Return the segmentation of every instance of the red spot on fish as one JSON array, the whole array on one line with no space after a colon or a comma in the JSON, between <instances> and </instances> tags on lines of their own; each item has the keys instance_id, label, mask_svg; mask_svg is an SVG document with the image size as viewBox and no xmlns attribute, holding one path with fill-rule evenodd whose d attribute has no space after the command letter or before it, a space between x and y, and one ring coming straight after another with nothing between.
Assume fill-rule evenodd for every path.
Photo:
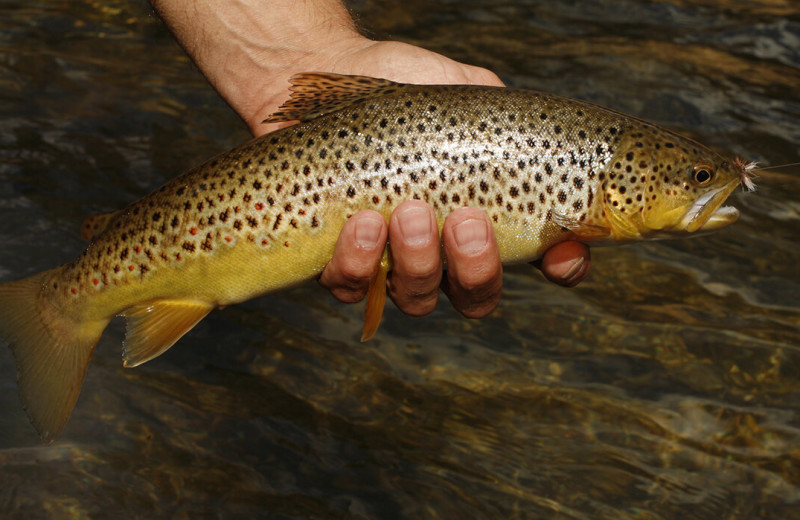
<instances>
[{"instance_id":1,"label":"red spot on fish","mask_svg":"<svg viewBox=\"0 0 800 520\"><path fill-rule=\"evenodd\" d=\"M289 247L290 246L290 242L288 241L287 240L284 244L285 247Z\"/></svg>"},{"instance_id":2,"label":"red spot on fish","mask_svg":"<svg viewBox=\"0 0 800 520\"><path fill-rule=\"evenodd\" d=\"M264 246L268 245L268 241L266 239L262 239L261 244L263 246Z\"/></svg>"},{"instance_id":3,"label":"red spot on fish","mask_svg":"<svg viewBox=\"0 0 800 520\"><path fill-rule=\"evenodd\" d=\"M197 228L195 227L193 227L189 230L191 235L196 235L198 232Z\"/></svg>"},{"instance_id":4,"label":"red spot on fish","mask_svg":"<svg viewBox=\"0 0 800 520\"><path fill-rule=\"evenodd\" d=\"M78 292L77 288L73 288L75 287L71 288L71 292L73 295L77 295L78 293Z\"/></svg>"},{"instance_id":5,"label":"red spot on fish","mask_svg":"<svg viewBox=\"0 0 800 520\"><path fill-rule=\"evenodd\" d=\"M99 283L99 280L97 278L93 278L92 281L92 282L96 287Z\"/></svg>"},{"instance_id":6,"label":"red spot on fish","mask_svg":"<svg viewBox=\"0 0 800 520\"><path fill-rule=\"evenodd\" d=\"M225 242L230 242L232 241L232 237L228 236L226 236L223 238L227 241Z\"/></svg>"},{"instance_id":7,"label":"red spot on fish","mask_svg":"<svg viewBox=\"0 0 800 520\"><path fill-rule=\"evenodd\" d=\"M134 245L134 250L136 253L140 253L141 251L141 247L137 245L135 247Z\"/></svg>"},{"instance_id":8,"label":"red spot on fish","mask_svg":"<svg viewBox=\"0 0 800 520\"><path fill-rule=\"evenodd\" d=\"M180 253L177 253L176 255L176 259L177 261L181 261L182 259L182 257Z\"/></svg>"},{"instance_id":9,"label":"red spot on fish","mask_svg":"<svg viewBox=\"0 0 800 520\"><path fill-rule=\"evenodd\" d=\"M304 209L300 209L299 211L298 209L298 214L301 215L301 216L306 214L305 210Z\"/></svg>"},{"instance_id":10,"label":"red spot on fish","mask_svg":"<svg viewBox=\"0 0 800 520\"><path fill-rule=\"evenodd\" d=\"M129 271L133 271L135 268L135 266L133 265L129 265L128 267Z\"/></svg>"},{"instance_id":11,"label":"red spot on fish","mask_svg":"<svg viewBox=\"0 0 800 520\"><path fill-rule=\"evenodd\" d=\"M255 209L258 210L262 210L264 208L264 204L260 202L259 202L255 204Z\"/></svg>"}]
</instances>

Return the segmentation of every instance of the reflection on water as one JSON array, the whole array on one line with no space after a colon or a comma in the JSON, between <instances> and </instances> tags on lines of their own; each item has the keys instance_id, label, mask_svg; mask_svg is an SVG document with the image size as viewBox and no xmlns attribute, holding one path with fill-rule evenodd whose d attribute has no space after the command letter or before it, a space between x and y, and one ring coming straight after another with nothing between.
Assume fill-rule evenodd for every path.
<instances>
[{"instance_id":1,"label":"reflection on water","mask_svg":"<svg viewBox=\"0 0 800 520\"><path fill-rule=\"evenodd\" d=\"M800 306L800 203L800 169L792 167L761 172L758 192L733 196L743 218L735 226L703 239L595 250L593 276L574 291L547 285L528 267L508 269L503 304L490 318L468 322L444 304L426 319L411 319L390 308L376 340L359 344L360 308L339 305L314 284L214 313L165 356L132 371L120 367L121 324L116 321L101 340L75 413L56 444L40 446L18 403L11 354L0 349L0 513L11 518L248 516L335 518L484 518L655 519L800 518ZM122 206L184 169L247 138L244 128L198 75L161 25L139 1L19 2L0 5L0 279L9 280L72 258L82 248L78 225L85 215ZM510 84L555 91L605 104L676 128L716 147L768 164L796 163L800 154L800 8L783 1L482 2L475 0L376 2L348 2L375 37L404 39L495 70Z\"/></svg>"}]
</instances>

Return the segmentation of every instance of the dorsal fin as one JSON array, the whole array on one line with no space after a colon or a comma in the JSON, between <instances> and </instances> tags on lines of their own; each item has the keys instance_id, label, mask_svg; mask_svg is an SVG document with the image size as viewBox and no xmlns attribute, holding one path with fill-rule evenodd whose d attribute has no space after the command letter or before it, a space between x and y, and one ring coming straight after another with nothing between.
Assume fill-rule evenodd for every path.
<instances>
[{"instance_id":1,"label":"dorsal fin","mask_svg":"<svg viewBox=\"0 0 800 520\"><path fill-rule=\"evenodd\" d=\"M370 98L391 93L403 85L384 79L363 76L345 75L329 73L301 73L293 76L290 80L292 84L290 97L278 110L262 122L273 123L288 121L308 121L324 115L347 107Z\"/></svg>"},{"instance_id":2,"label":"dorsal fin","mask_svg":"<svg viewBox=\"0 0 800 520\"><path fill-rule=\"evenodd\" d=\"M108 228L110 223L125 210L117 210L112 212L92 215L86 218L83 223L81 229L81 237L87 241L91 241Z\"/></svg>"}]
</instances>

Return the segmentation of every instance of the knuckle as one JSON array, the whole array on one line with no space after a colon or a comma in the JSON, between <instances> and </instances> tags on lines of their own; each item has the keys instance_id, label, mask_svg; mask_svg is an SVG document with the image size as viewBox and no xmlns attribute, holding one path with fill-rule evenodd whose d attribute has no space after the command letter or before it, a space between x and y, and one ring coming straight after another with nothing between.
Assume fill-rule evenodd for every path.
<instances>
[{"instance_id":1,"label":"knuckle","mask_svg":"<svg viewBox=\"0 0 800 520\"><path fill-rule=\"evenodd\" d=\"M403 312L412 316L423 316L429 314L437 305L439 293L438 285L431 287L410 286L401 282L399 283L395 276L389 279L388 290L388 294L398 308Z\"/></svg>"},{"instance_id":2,"label":"knuckle","mask_svg":"<svg viewBox=\"0 0 800 520\"><path fill-rule=\"evenodd\" d=\"M479 303L462 308L456 308L465 317L473 319L482 318L488 315L496 308L499 303L499 298L487 301L483 301Z\"/></svg>"},{"instance_id":3,"label":"knuckle","mask_svg":"<svg viewBox=\"0 0 800 520\"><path fill-rule=\"evenodd\" d=\"M412 297L401 300L401 303L395 302L399 309L410 316L419 317L424 316L432 312L435 308L438 302L438 292L421 295L416 295Z\"/></svg>"},{"instance_id":4,"label":"knuckle","mask_svg":"<svg viewBox=\"0 0 800 520\"><path fill-rule=\"evenodd\" d=\"M345 261L338 263L338 276L341 286L352 288L357 288L362 286L368 282L372 275L375 267L369 263L353 259L353 260Z\"/></svg>"},{"instance_id":5,"label":"knuckle","mask_svg":"<svg viewBox=\"0 0 800 520\"><path fill-rule=\"evenodd\" d=\"M356 303L360 301L364 298L366 294L366 290L357 289L349 288L337 288L331 290L331 294L338 300L344 303Z\"/></svg>"},{"instance_id":6,"label":"knuckle","mask_svg":"<svg viewBox=\"0 0 800 520\"><path fill-rule=\"evenodd\" d=\"M438 280L441 276L442 271L441 262L438 258L434 259L424 257L405 263L400 271L402 277L410 281L413 280L425 284Z\"/></svg>"},{"instance_id":7,"label":"knuckle","mask_svg":"<svg viewBox=\"0 0 800 520\"><path fill-rule=\"evenodd\" d=\"M478 268L459 272L457 278L451 281L452 284L458 286L461 292L470 293L487 294L493 292L499 292L502 281L502 275L479 266Z\"/></svg>"}]
</instances>

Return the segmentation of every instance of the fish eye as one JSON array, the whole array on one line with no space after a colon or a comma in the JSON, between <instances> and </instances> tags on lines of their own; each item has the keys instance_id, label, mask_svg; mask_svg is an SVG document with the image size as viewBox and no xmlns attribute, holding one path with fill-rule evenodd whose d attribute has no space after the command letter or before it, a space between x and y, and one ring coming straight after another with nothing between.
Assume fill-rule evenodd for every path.
<instances>
[{"instance_id":1,"label":"fish eye","mask_svg":"<svg viewBox=\"0 0 800 520\"><path fill-rule=\"evenodd\" d=\"M713 179L714 175L714 170L710 166L704 165L696 165L692 170L691 174L692 180L698 184L703 185L707 184Z\"/></svg>"}]
</instances>

